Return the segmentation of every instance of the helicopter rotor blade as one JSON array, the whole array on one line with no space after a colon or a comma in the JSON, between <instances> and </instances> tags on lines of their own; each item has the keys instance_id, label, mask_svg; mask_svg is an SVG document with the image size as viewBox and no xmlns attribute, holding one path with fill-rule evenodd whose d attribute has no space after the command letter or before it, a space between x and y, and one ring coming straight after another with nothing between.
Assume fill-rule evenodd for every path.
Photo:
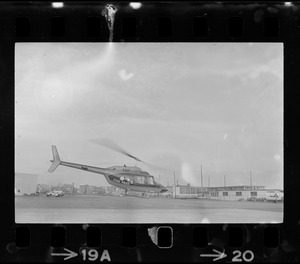
<instances>
[{"instance_id":1,"label":"helicopter rotor blade","mask_svg":"<svg viewBox=\"0 0 300 264\"><path fill-rule=\"evenodd\" d=\"M134 159L137 161L145 163L137 157L124 150L124 149L111 140L109 139L90 139L91 142L102 145L103 146L116 151Z\"/></svg>"},{"instance_id":2,"label":"helicopter rotor blade","mask_svg":"<svg viewBox=\"0 0 300 264\"><path fill-rule=\"evenodd\" d=\"M142 160L126 151L121 147L117 144L111 140L107 138L104 138L100 139L90 139L89 141L103 146L125 155L135 160L144 164L149 167L159 170L171 171L171 169L166 167L160 166L143 161Z\"/></svg>"}]
</instances>

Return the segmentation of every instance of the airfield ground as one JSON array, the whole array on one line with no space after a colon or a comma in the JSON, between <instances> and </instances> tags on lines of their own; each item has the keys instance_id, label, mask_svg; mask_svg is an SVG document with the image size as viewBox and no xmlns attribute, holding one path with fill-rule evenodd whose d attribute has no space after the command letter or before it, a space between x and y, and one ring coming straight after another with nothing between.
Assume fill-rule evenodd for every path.
<instances>
[{"instance_id":1,"label":"airfield ground","mask_svg":"<svg viewBox=\"0 0 300 264\"><path fill-rule=\"evenodd\" d=\"M154 197L148 199L135 197L102 196L66 195L62 197L30 196L15 196L15 219L16 223L281 223L283 220L283 203L257 202L235 201L226 201L191 199L177 199Z\"/></svg>"}]
</instances>

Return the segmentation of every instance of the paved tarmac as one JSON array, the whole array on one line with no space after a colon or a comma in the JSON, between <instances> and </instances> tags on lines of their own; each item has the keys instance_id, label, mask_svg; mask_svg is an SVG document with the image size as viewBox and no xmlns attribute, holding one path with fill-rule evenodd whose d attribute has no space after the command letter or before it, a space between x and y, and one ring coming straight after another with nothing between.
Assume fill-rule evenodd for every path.
<instances>
[{"instance_id":1,"label":"paved tarmac","mask_svg":"<svg viewBox=\"0 0 300 264\"><path fill-rule=\"evenodd\" d=\"M283 220L283 203L235 201L225 201L193 199L178 199L155 197L151 197L148 199L128 196L124 197L110 196L65 195L64 197L47 197L43 195L39 196L16 196L15 201L16 223L281 223Z\"/></svg>"}]
</instances>

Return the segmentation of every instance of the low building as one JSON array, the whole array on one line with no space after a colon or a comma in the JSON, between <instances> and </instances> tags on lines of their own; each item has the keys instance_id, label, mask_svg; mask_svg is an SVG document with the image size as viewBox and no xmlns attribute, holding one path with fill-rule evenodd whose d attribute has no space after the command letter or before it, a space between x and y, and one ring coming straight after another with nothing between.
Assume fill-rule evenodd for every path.
<instances>
[{"instance_id":1,"label":"low building","mask_svg":"<svg viewBox=\"0 0 300 264\"><path fill-rule=\"evenodd\" d=\"M88 185L86 186L86 190L85 194L89 195L93 193L93 187Z\"/></svg>"},{"instance_id":2,"label":"low building","mask_svg":"<svg viewBox=\"0 0 300 264\"><path fill-rule=\"evenodd\" d=\"M228 200L232 201L237 200L273 200L277 201L279 200L283 200L283 191L278 189L266 189L265 186L252 186L248 185L236 186L211 187L201 187L186 185L175 185L167 187L172 194L173 198L196 198L224 200Z\"/></svg>"},{"instance_id":3,"label":"low building","mask_svg":"<svg viewBox=\"0 0 300 264\"><path fill-rule=\"evenodd\" d=\"M51 191L52 191L53 187L52 185L42 184L38 184L36 190L37 192L41 194L45 194Z\"/></svg>"},{"instance_id":4,"label":"low building","mask_svg":"<svg viewBox=\"0 0 300 264\"><path fill-rule=\"evenodd\" d=\"M27 195L36 194L36 190L37 186L38 175L34 174L20 173L15 173L15 195Z\"/></svg>"},{"instance_id":5,"label":"low building","mask_svg":"<svg viewBox=\"0 0 300 264\"><path fill-rule=\"evenodd\" d=\"M111 186L106 186L105 188L105 192L108 194L112 194L116 192L117 188L118 187L113 186L109 185Z\"/></svg>"},{"instance_id":6,"label":"low building","mask_svg":"<svg viewBox=\"0 0 300 264\"><path fill-rule=\"evenodd\" d=\"M65 194L75 194L75 190L74 183L72 184L63 184L61 187L61 188Z\"/></svg>"},{"instance_id":7,"label":"low building","mask_svg":"<svg viewBox=\"0 0 300 264\"><path fill-rule=\"evenodd\" d=\"M119 188L118 188L114 186L102 186L84 185L80 185L79 188L79 194L90 195L97 195L114 194L119 194Z\"/></svg>"},{"instance_id":8,"label":"low building","mask_svg":"<svg viewBox=\"0 0 300 264\"><path fill-rule=\"evenodd\" d=\"M99 194L100 188L96 186L88 185L86 187L86 194L92 195L93 194Z\"/></svg>"},{"instance_id":9,"label":"low building","mask_svg":"<svg viewBox=\"0 0 300 264\"><path fill-rule=\"evenodd\" d=\"M87 185L80 185L79 188L79 194L86 194L86 191Z\"/></svg>"},{"instance_id":10,"label":"low building","mask_svg":"<svg viewBox=\"0 0 300 264\"><path fill-rule=\"evenodd\" d=\"M172 186L172 194L173 198L202 198L211 196L209 194L209 192L208 187L206 187L192 186L188 184L186 185L180 185ZM171 188L167 187L168 190L171 190L169 189Z\"/></svg>"},{"instance_id":11,"label":"low building","mask_svg":"<svg viewBox=\"0 0 300 264\"><path fill-rule=\"evenodd\" d=\"M213 199L228 200L241 200L258 199L262 199L266 198L266 191L264 186L250 186L244 185L246 186L236 186L216 187L209 187L209 191L211 195L212 200Z\"/></svg>"}]
</instances>

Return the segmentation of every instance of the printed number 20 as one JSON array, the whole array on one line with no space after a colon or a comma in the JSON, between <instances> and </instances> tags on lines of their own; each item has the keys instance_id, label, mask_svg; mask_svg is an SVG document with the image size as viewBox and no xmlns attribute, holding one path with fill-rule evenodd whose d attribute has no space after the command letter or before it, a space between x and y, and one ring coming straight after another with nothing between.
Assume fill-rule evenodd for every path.
<instances>
[{"instance_id":1,"label":"printed number 20","mask_svg":"<svg viewBox=\"0 0 300 264\"><path fill-rule=\"evenodd\" d=\"M254 254L251 250L247 250L242 254L242 252L240 250L237 250L233 251L234 256L235 254L237 255L233 257L232 262L240 262L244 260L246 262L251 262L254 258ZM242 259L240 258L241 256L242 255Z\"/></svg>"}]
</instances>

